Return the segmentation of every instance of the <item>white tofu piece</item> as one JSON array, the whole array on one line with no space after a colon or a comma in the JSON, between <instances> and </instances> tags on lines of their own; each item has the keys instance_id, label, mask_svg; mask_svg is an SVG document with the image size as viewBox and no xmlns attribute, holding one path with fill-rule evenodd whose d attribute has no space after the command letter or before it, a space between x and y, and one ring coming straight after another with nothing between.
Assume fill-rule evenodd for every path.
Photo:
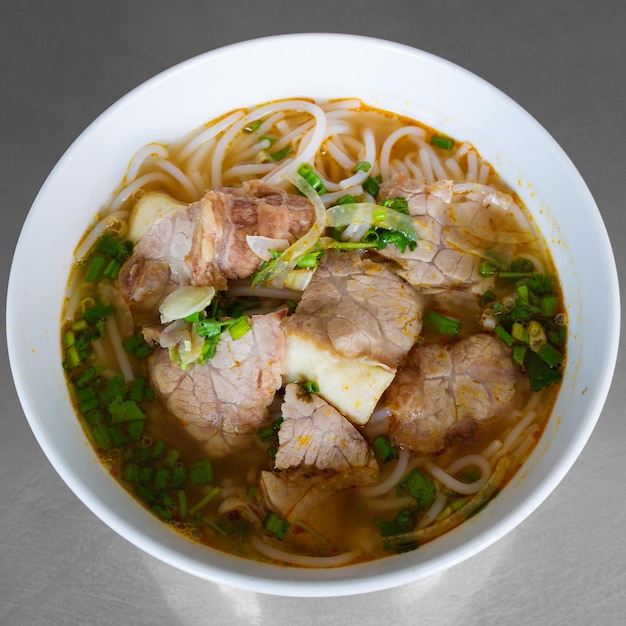
<instances>
[{"instance_id":1,"label":"white tofu piece","mask_svg":"<svg viewBox=\"0 0 626 626\"><path fill-rule=\"evenodd\" d=\"M314 381L318 384L321 397L343 414L352 422L358 425L364 425L369 419L383 393L393 380L395 372L380 364L357 359L351 359L327 347L323 348L310 338L288 330L286 336L286 366L284 376L285 382Z\"/></svg>"}]
</instances>

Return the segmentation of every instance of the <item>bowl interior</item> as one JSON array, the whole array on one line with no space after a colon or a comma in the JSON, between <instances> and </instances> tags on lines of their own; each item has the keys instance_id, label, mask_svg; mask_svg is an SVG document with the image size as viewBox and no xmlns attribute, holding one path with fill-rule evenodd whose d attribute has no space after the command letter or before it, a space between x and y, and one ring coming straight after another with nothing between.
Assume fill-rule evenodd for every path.
<instances>
[{"instance_id":1,"label":"bowl interior","mask_svg":"<svg viewBox=\"0 0 626 626\"><path fill-rule=\"evenodd\" d=\"M7 332L12 372L23 408L35 436L57 472L88 507L119 534L152 555L198 576L261 592L291 595L338 595L382 589L415 580L463 560L503 536L535 509L563 478L591 434L607 395L616 360L619 328L619 297L615 265L606 231L593 198L570 160L541 126L503 93L461 68L429 54L397 44L355 36L312 34L274 37L226 47L189 60L144 83L101 115L72 145L48 177L26 219L14 257L8 289ZM61 366L59 327L73 250L98 210L107 204L135 151L149 141L167 142L232 109L288 97L334 98L357 97L366 103L414 118L456 138L470 140L525 202L549 244L562 283L569 320L569 349L562 390L542 440L521 472L484 512L450 533L415 552L357 566L319 571L261 565L230 557L192 543L170 531L130 498L107 474L92 451L72 409ZM312 58L324 70L311 77L298 68L301 58ZM270 81L265 72L248 72L250 66L276 68Z\"/></svg>"}]
</instances>

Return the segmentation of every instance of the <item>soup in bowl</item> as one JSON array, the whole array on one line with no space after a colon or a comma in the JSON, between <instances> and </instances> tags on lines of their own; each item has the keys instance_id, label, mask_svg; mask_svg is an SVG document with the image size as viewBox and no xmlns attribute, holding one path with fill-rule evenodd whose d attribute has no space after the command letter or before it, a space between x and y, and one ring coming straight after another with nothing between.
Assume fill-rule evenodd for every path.
<instances>
[{"instance_id":1,"label":"soup in bowl","mask_svg":"<svg viewBox=\"0 0 626 626\"><path fill-rule=\"evenodd\" d=\"M140 548L190 573L252 590L290 595L336 595L384 588L417 579L470 556L511 530L549 494L573 463L597 420L614 368L618 304L614 263L596 206L573 166L541 127L508 98L473 75L428 54L386 42L338 35L301 35L258 40L209 53L170 70L132 92L97 119L65 154L38 195L18 243L9 292L9 340L14 376L27 417L47 456L71 488L103 521ZM314 51L328 71L318 84L293 71L270 85L258 78L236 85L251 55L265 63L295 55ZM27 251L35 244L50 262L35 326L28 318L33 296L19 288L41 271ZM369 81L349 63L356 46L368 59ZM601 300L606 325L592 324ZM584 221L567 219L574 205Z\"/></svg>"}]
</instances>

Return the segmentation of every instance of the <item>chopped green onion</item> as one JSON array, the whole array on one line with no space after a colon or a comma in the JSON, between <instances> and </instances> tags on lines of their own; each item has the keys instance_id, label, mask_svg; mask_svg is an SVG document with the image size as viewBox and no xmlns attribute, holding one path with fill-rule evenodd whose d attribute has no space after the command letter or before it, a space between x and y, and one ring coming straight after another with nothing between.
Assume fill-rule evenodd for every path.
<instances>
[{"instance_id":1,"label":"chopped green onion","mask_svg":"<svg viewBox=\"0 0 626 626\"><path fill-rule=\"evenodd\" d=\"M282 540L286 535L291 525L289 522L275 514L273 511L269 511L263 522L263 528L270 533Z\"/></svg>"},{"instance_id":2,"label":"chopped green onion","mask_svg":"<svg viewBox=\"0 0 626 626\"><path fill-rule=\"evenodd\" d=\"M310 394L319 394L320 391L318 383L314 381L306 381L308 382L301 383L301 387L305 390Z\"/></svg>"},{"instance_id":3,"label":"chopped green onion","mask_svg":"<svg viewBox=\"0 0 626 626\"><path fill-rule=\"evenodd\" d=\"M189 480L193 485L212 483L214 478L212 466L209 460L205 459L191 464L189 467Z\"/></svg>"},{"instance_id":4,"label":"chopped green onion","mask_svg":"<svg viewBox=\"0 0 626 626\"><path fill-rule=\"evenodd\" d=\"M461 331L462 323L460 319L447 315L438 312L433 310L427 310L423 317L423 323L425 327L439 333L451 336L456 336Z\"/></svg>"},{"instance_id":5,"label":"chopped green onion","mask_svg":"<svg viewBox=\"0 0 626 626\"><path fill-rule=\"evenodd\" d=\"M203 508L221 491L220 487L215 487L208 493L189 510L188 515L192 516Z\"/></svg>"},{"instance_id":6,"label":"chopped green onion","mask_svg":"<svg viewBox=\"0 0 626 626\"><path fill-rule=\"evenodd\" d=\"M153 478L154 474L154 469L149 466L142 466L139 471L139 480L142 484L146 484L151 482Z\"/></svg>"},{"instance_id":7,"label":"chopped green onion","mask_svg":"<svg viewBox=\"0 0 626 626\"><path fill-rule=\"evenodd\" d=\"M175 449L169 449L166 454L163 463L168 467L173 467L177 463L180 456L180 452Z\"/></svg>"},{"instance_id":8,"label":"chopped green onion","mask_svg":"<svg viewBox=\"0 0 626 626\"><path fill-rule=\"evenodd\" d=\"M379 435L372 441L372 448L376 457L382 462L385 463L391 460L399 457L399 453L391 444L387 438L383 435Z\"/></svg>"},{"instance_id":9,"label":"chopped green onion","mask_svg":"<svg viewBox=\"0 0 626 626\"><path fill-rule=\"evenodd\" d=\"M444 136L438 135L433 135L430 141L431 145L441 148L448 151L452 150L454 148L455 142L450 138Z\"/></svg>"},{"instance_id":10,"label":"chopped green onion","mask_svg":"<svg viewBox=\"0 0 626 626\"><path fill-rule=\"evenodd\" d=\"M178 510L179 517L184 520L187 516L188 512L187 493L182 489L177 490Z\"/></svg>"},{"instance_id":11,"label":"chopped green onion","mask_svg":"<svg viewBox=\"0 0 626 626\"><path fill-rule=\"evenodd\" d=\"M247 317L246 316L242 316L237 319L232 321L228 328L230 335L233 340L237 340L244 336L247 332L251 330L251 327Z\"/></svg>"},{"instance_id":12,"label":"chopped green onion","mask_svg":"<svg viewBox=\"0 0 626 626\"><path fill-rule=\"evenodd\" d=\"M270 155L272 161L277 162L281 160L291 153L292 151L293 153L293 148L290 146L286 146L286 147Z\"/></svg>"},{"instance_id":13,"label":"chopped green onion","mask_svg":"<svg viewBox=\"0 0 626 626\"><path fill-rule=\"evenodd\" d=\"M514 344L515 340L507 330L501 325L497 324L494 330L495 334L502 340L506 343L506 345L510 347Z\"/></svg>"},{"instance_id":14,"label":"chopped green onion","mask_svg":"<svg viewBox=\"0 0 626 626\"><path fill-rule=\"evenodd\" d=\"M151 504L150 508L160 517L170 522L173 518L173 514L163 507L158 504Z\"/></svg>"},{"instance_id":15,"label":"chopped green onion","mask_svg":"<svg viewBox=\"0 0 626 626\"><path fill-rule=\"evenodd\" d=\"M143 411L135 401L131 400L124 401L118 396L107 407L111 415L111 423L114 424L136 420L144 420L146 416Z\"/></svg>"},{"instance_id":16,"label":"chopped green onion","mask_svg":"<svg viewBox=\"0 0 626 626\"><path fill-rule=\"evenodd\" d=\"M146 342L140 330L139 332L128 339L124 340L122 343L124 349L127 353L135 355L137 358L142 359L152 352L153 348L151 345Z\"/></svg>"},{"instance_id":17,"label":"chopped green onion","mask_svg":"<svg viewBox=\"0 0 626 626\"><path fill-rule=\"evenodd\" d=\"M513 358L514 362L524 370L525 370L525 358L527 350L527 347L522 345L517 345L513 347Z\"/></svg>"},{"instance_id":18,"label":"chopped green onion","mask_svg":"<svg viewBox=\"0 0 626 626\"><path fill-rule=\"evenodd\" d=\"M391 208L402 213L409 214L408 203L408 199L401 197L396 197L394 198L387 198L381 201L381 205L387 207Z\"/></svg>"},{"instance_id":19,"label":"chopped green onion","mask_svg":"<svg viewBox=\"0 0 626 626\"><path fill-rule=\"evenodd\" d=\"M145 423L143 420L130 421L127 428L128 436L131 441L136 443L140 441L143 430Z\"/></svg>"},{"instance_id":20,"label":"chopped green onion","mask_svg":"<svg viewBox=\"0 0 626 626\"><path fill-rule=\"evenodd\" d=\"M374 177L368 176L364 181L362 185L363 189L375 198L376 198L379 192L382 181L382 175L378 175Z\"/></svg>"},{"instance_id":21,"label":"chopped green onion","mask_svg":"<svg viewBox=\"0 0 626 626\"><path fill-rule=\"evenodd\" d=\"M165 442L163 440L159 440L154 443L152 447L151 454L152 458L156 459L162 457L163 453L165 452L166 446Z\"/></svg>"},{"instance_id":22,"label":"chopped green onion","mask_svg":"<svg viewBox=\"0 0 626 626\"><path fill-rule=\"evenodd\" d=\"M92 325L99 321L104 320L114 313L114 309L112 305L108 305L102 302L96 301L93 305L85 310L84 317L86 321Z\"/></svg>"},{"instance_id":23,"label":"chopped green onion","mask_svg":"<svg viewBox=\"0 0 626 626\"><path fill-rule=\"evenodd\" d=\"M555 295L548 295L541 298L539 306L540 308L541 315L545 317L554 317L558 312L558 297Z\"/></svg>"},{"instance_id":24,"label":"chopped green onion","mask_svg":"<svg viewBox=\"0 0 626 626\"><path fill-rule=\"evenodd\" d=\"M86 279L87 282L94 282L98 281L101 277L104 271L107 261L106 257L102 255L97 254L92 257L87 270Z\"/></svg>"},{"instance_id":25,"label":"chopped green onion","mask_svg":"<svg viewBox=\"0 0 626 626\"><path fill-rule=\"evenodd\" d=\"M405 487L413 498L417 501L418 508L422 511L426 511L437 495L437 488L433 482L422 474L419 470L413 469L404 480L399 483L399 487Z\"/></svg>"},{"instance_id":26,"label":"chopped green onion","mask_svg":"<svg viewBox=\"0 0 626 626\"><path fill-rule=\"evenodd\" d=\"M387 216L387 212L386 208L382 207L378 208L375 208L372 212L372 219L373 223L379 222L383 222L386 220Z\"/></svg>"},{"instance_id":27,"label":"chopped green onion","mask_svg":"<svg viewBox=\"0 0 626 626\"><path fill-rule=\"evenodd\" d=\"M250 123L250 124L244 127L244 129L243 129L245 133L250 134L259 129L263 122L263 121L264 120L260 119Z\"/></svg>"},{"instance_id":28,"label":"chopped green onion","mask_svg":"<svg viewBox=\"0 0 626 626\"><path fill-rule=\"evenodd\" d=\"M135 487L134 491L138 497L148 503L153 502L156 498L155 493L151 490L143 485L140 484Z\"/></svg>"},{"instance_id":29,"label":"chopped green onion","mask_svg":"<svg viewBox=\"0 0 626 626\"><path fill-rule=\"evenodd\" d=\"M126 463L123 467L121 476L124 481L131 482L136 482L139 480L140 470L139 466L134 463Z\"/></svg>"},{"instance_id":30,"label":"chopped green onion","mask_svg":"<svg viewBox=\"0 0 626 626\"><path fill-rule=\"evenodd\" d=\"M121 268L122 263L117 259L111 259L106 266L102 274L103 276L112 280L115 280L117 277Z\"/></svg>"},{"instance_id":31,"label":"chopped green onion","mask_svg":"<svg viewBox=\"0 0 626 626\"><path fill-rule=\"evenodd\" d=\"M297 171L299 175L303 177L316 192L321 195L327 193L327 190L321 179L314 169L313 166L308 163L302 163L299 167Z\"/></svg>"},{"instance_id":32,"label":"chopped green onion","mask_svg":"<svg viewBox=\"0 0 626 626\"><path fill-rule=\"evenodd\" d=\"M337 198L336 204L340 205L343 204L352 204L357 203L355 199L352 195L348 194L343 195L345 196L341 196L338 200Z\"/></svg>"},{"instance_id":33,"label":"chopped green onion","mask_svg":"<svg viewBox=\"0 0 626 626\"><path fill-rule=\"evenodd\" d=\"M351 171L355 173L360 171L367 172L371 169L371 163L370 163L366 161L358 161L353 167Z\"/></svg>"},{"instance_id":34,"label":"chopped green onion","mask_svg":"<svg viewBox=\"0 0 626 626\"><path fill-rule=\"evenodd\" d=\"M65 355L66 357L65 365L70 369L73 369L79 365L81 361L78 351L75 345L71 345L66 351Z\"/></svg>"},{"instance_id":35,"label":"chopped green onion","mask_svg":"<svg viewBox=\"0 0 626 626\"><path fill-rule=\"evenodd\" d=\"M560 370L551 368L542 360L538 354L528 349L526 356L526 367L529 377L531 390L538 391L560 381L562 377Z\"/></svg>"},{"instance_id":36,"label":"chopped green onion","mask_svg":"<svg viewBox=\"0 0 626 626\"><path fill-rule=\"evenodd\" d=\"M319 266L319 260L323 253L323 250L319 250L317 251L309 252L300 258L297 263L295 267L302 268L313 268Z\"/></svg>"},{"instance_id":37,"label":"chopped green onion","mask_svg":"<svg viewBox=\"0 0 626 626\"><path fill-rule=\"evenodd\" d=\"M498 266L494 260L489 258L485 258L482 262L479 269L479 273L481 277L489 277L495 275L499 269Z\"/></svg>"},{"instance_id":38,"label":"chopped green onion","mask_svg":"<svg viewBox=\"0 0 626 626\"><path fill-rule=\"evenodd\" d=\"M559 351L549 343L545 343L537 352L537 354L549 367L553 368L560 367L563 361L563 357Z\"/></svg>"},{"instance_id":39,"label":"chopped green onion","mask_svg":"<svg viewBox=\"0 0 626 626\"><path fill-rule=\"evenodd\" d=\"M527 329L519 322L514 322L511 328L511 335L514 339L523 343L528 344L529 342L529 333Z\"/></svg>"},{"instance_id":40,"label":"chopped green onion","mask_svg":"<svg viewBox=\"0 0 626 626\"><path fill-rule=\"evenodd\" d=\"M177 464L172 467L171 477L172 483L173 488L178 489L182 489L185 485L187 477L187 470L183 465Z\"/></svg>"},{"instance_id":41,"label":"chopped green onion","mask_svg":"<svg viewBox=\"0 0 626 626\"><path fill-rule=\"evenodd\" d=\"M169 484L170 480L170 472L168 468L161 467L157 469L154 476L154 487L157 491L161 491L167 488Z\"/></svg>"},{"instance_id":42,"label":"chopped green onion","mask_svg":"<svg viewBox=\"0 0 626 626\"><path fill-rule=\"evenodd\" d=\"M95 443L96 447L101 449L102 451L106 451L110 449L111 445L111 440L106 425L102 423L96 425L91 429L91 433Z\"/></svg>"}]
</instances>

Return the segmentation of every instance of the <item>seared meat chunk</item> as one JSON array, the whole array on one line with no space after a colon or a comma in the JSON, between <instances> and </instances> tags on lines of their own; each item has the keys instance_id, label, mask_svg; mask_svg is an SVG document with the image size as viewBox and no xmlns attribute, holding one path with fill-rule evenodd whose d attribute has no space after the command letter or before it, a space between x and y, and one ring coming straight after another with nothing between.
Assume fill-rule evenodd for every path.
<instances>
[{"instance_id":1,"label":"seared meat chunk","mask_svg":"<svg viewBox=\"0 0 626 626\"><path fill-rule=\"evenodd\" d=\"M288 520L311 520L311 516L317 514L315 508L322 501L342 491L375 483L379 474L378 465L367 441L355 427L330 405L317 395L304 395L299 385L289 384L286 388L282 409L283 419L279 432L279 445L275 460L275 468L284 471L280 473L263 472L261 478L261 496L266 506Z\"/></svg>"},{"instance_id":2,"label":"seared meat chunk","mask_svg":"<svg viewBox=\"0 0 626 626\"><path fill-rule=\"evenodd\" d=\"M158 317L158 305L176 287L191 284L192 274L185 261L190 252L193 235L201 206L199 202L182 209L176 210L157 220L151 229L135 246L131 257L123 264L118 277L121 291L134 309L151 321Z\"/></svg>"},{"instance_id":3,"label":"seared meat chunk","mask_svg":"<svg viewBox=\"0 0 626 626\"><path fill-rule=\"evenodd\" d=\"M355 253L330 251L317 269L295 312L284 324L287 343L285 379L289 382L311 380L317 383L322 397L355 423L364 424L369 418L380 397L393 378L397 367L421 332L422 301L410 285L396 275L383 263L376 263Z\"/></svg>"},{"instance_id":4,"label":"seared meat chunk","mask_svg":"<svg viewBox=\"0 0 626 626\"><path fill-rule=\"evenodd\" d=\"M282 410L283 419L279 432L279 447L275 459L275 469L280 472L265 471L261 473L260 490L253 499L241 492L225 500L220 507L220 515L239 513L262 532L262 521L269 510L292 523L300 521L320 530L327 524L330 511L336 502L332 496L343 497L348 490L374 484L379 477L379 467L367 441L351 423L317 395L307 395L298 384L290 384L286 387ZM312 539L310 534L291 535L288 541L298 541L297 549L307 549L306 539ZM307 548L319 549L315 542Z\"/></svg>"},{"instance_id":5,"label":"seared meat chunk","mask_svg":"<svg viewBox=\"0 0 626 626\"><path fill-rule=\"evenodd\" d=\"M380 193L380 199L401 197L407 199L409 213L415 220L416 229L420 237L414 250L402 252L394 246L389 246L380 252L383 256L393 259L398 265L398 274L412 284L425 290L435 292L451 288L468 288L482 281L478 271L486 251L497 247L499 243L508 242L527 243L536 237L523 215L510 196L494 190L486 186L469 184L456 187L451 181L442 180L426 186L403 175L399 175L382 186Z\"/></svg>"},{"instance_id":6,"label":"seared meat chunk","mask_svg":"<svg viewBox=\"0 0 626 626\"><path fill-rule=\"evenodd\" d=\"M119 279L122 292L145 319L156 318L156 311L163 298L177 287L188 285L210 285L221 291L226 288L228 279L247 278L260 265L261 259L248 247L246 235L259 235L293 242L309 229L313 218L313 210L308 200L258 181L251 181L238 188L221 188L208 191L202 199L188 207L171 212L157 220L147 234L140 239L131 256L121 269Z\"/></svg>"},{"instance_id":7,"label":"seared meat chunk","mask_svg":"<svg viewBox=\"0 0 626 626\"><path fill-rule=\"evenodd\" d=\"M429 344L413 347L381 402L381 406L390 412L390 438L393 444L417 454L429 455L439 453L455 439L472 437L476 429L489 426L515 408L518 401L519 371L512 361L509 348L498 338L487 334L479 334L460 340L451 347Z\"/></svg>"},{"instance_id":8,"label":"seared meat chunk","mask_svg":"<svg viewBox=\"0 0 626 626\"><path fill-rule=\"evenodd\" d=\"M163 401L167 409L184 424L195 438L209 441L218 431L231 443L239 436L256 432L268 417L268 408L281 385L285 350L284 334L280 326L284 311L270 314L250 317L251 331L234 341L226 332L218 344L214 357L203 365L195 363L185 370L171 361L167 349L159 348L149 357L150 376L153 387Z\"/></svg>"},{"instance_id":9,"label":"seared meat chunk","mask_svg":"<svg viewBox=\"0 0 626 626\"><path fill-rule=\"evenodd\" d=\"M288 384L285 390L284 402L281 409L283 418L279 432L279 445L275 460L275 468L280 469L287 469L305 465L321 470L343 471L355 467L370 467L376 471L376 461L367 441L355 427L334 408L316 394L309 394L296 384Z\"/></svg>"}]
</instances>

